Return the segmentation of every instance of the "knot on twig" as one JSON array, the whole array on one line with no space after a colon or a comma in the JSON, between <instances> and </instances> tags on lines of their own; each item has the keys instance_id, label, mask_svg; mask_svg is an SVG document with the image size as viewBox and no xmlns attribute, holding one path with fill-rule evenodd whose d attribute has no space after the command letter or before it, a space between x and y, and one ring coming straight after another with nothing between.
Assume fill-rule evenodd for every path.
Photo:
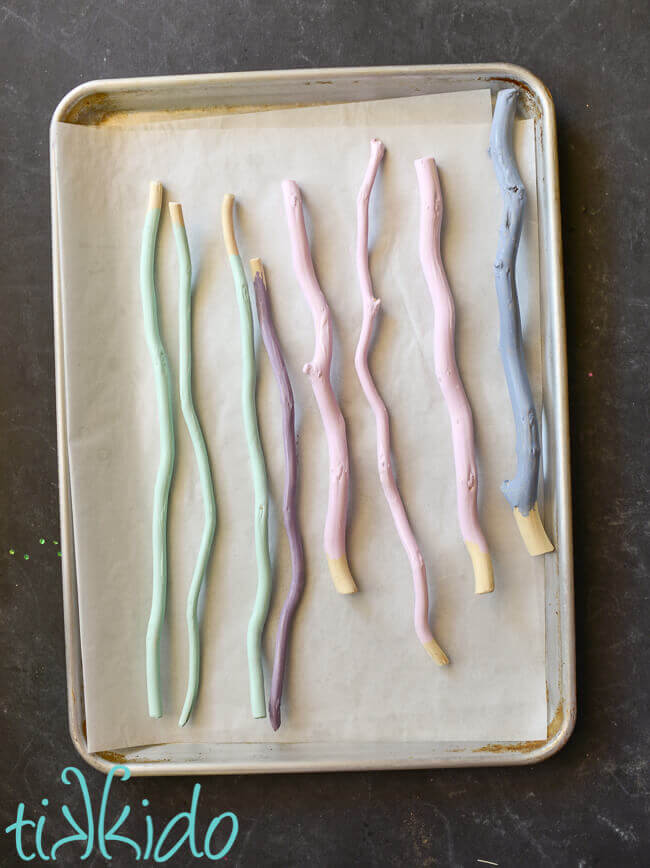
<instances>
[{"instance_id":1,"label":"knot on twig","mask_svg":"<svg viewBox=\"0 0 650 868\"><path fill-rule=\"evenodd\" d=\"M319 366L312 363L308 363L303 366L303 371L307 376L318 379L322 379L322 372Z\"/></svg>"}]
</instances>

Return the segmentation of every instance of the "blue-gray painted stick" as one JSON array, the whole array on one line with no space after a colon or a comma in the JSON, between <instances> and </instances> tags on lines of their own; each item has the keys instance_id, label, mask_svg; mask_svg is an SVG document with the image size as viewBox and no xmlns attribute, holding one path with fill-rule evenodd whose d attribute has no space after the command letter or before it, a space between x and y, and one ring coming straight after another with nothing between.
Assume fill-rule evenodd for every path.
<instances>
[{"instance_id":1,"label":"blue-gray painted stick","mask_svg":"<svg viewBox=\"0 0 650 868\"><path fill-rule=\"evenodd\" d=\"M516 259L521 235L526 199L526 192L514 158L512 141L518 91L514 88L499 91L497 97L491 129L489 151L503 196L504 212L499 231L497 252L494 269L500 319L500 350L515 421L517 465L514 478L503 483L502 490L513 511L518 527L529 553L534 556L552 551L553 547L544 530L537 508L537 493L540 456L540 442L538 421L526 368L521 321L515 276Z\"/></svg>"}]
</instances>

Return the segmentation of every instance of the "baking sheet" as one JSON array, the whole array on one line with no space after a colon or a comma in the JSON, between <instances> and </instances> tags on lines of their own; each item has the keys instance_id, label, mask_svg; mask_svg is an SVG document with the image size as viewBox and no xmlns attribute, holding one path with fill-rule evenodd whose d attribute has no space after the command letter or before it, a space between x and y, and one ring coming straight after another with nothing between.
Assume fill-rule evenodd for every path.
<instances>
[{"instance_id":1,"label":"baking sheet","mask_svg":"<svg viewBox=\"0 0 650 868\"><path fill-rule=\"evenodd\" d=\"M489 125L351 126L253 130L201 128L97 129L60 125L57 136L56 164L60 206L68 430L88 742L91 751L160 742L510 740L546 737L543 563L527 557L498 484L513 471L513 429L497 348L498 322L491 271L501 200L487 153ZM251 523L252 493L240 411L238 314L219 227L220 196L232 189L239 195L238 234L243 257L261 255L266 261L275 316L295 389L299 420L301 517L307 552L308 584L295 629L282 727L277 734L249 715L244 633L256 582ZM149 178L161 178L173 198L183 201L195 269L195 397L212 460L219 513L218 532L205 594L202 691L191 725L180 731L175 724L185 690L184 602L202 526L202 506L191 447L177 411L177 465L170 509L170 588L163 656L165 718L151 722L146 713L143 648L150 593L150 515L159 441L152 375L142 329L138 275L139 241ZM432 313L417 254L418 207L413 158L432 153L439 161L446 206L443 250L457 306L459 362L477 422L482 514L495 565L497 589L492 597L473 597L471 566L458 532L449 423L432 369ZM384 308L372 366L393 418L393 442L400 484L427 563L435 603L434 632L452 659L452 666L440 670L424 655L411 630L411 577L379 485L375 463L374 422L352 368L361 308L353 262L355 196L367 162L370 135L380 135L389 148L371 215L372 271ZM348 538L350 561L362 593L344 600L333 591L321 547L327 484L327 450L310 388L300 371L314 347L310 313L293 278L279 183L287 175L301 183L309 215L316 266L334 315L337 342L335 379L348 425L353 480ZM540 351L533 122L516 123L516 146L530 205L518 265L533 388L540 401ZM275 505L281 502L283 468L279 408L268 362L261 351L259 397L262 434ZM176 261L168 219L162 222L159 248L158 288L166 346L176 372ZM265 639L269 662L279 613L290 578L288 548L276 509L270 521L275 544L276 587Z\"/></svg>"}]
</instances>

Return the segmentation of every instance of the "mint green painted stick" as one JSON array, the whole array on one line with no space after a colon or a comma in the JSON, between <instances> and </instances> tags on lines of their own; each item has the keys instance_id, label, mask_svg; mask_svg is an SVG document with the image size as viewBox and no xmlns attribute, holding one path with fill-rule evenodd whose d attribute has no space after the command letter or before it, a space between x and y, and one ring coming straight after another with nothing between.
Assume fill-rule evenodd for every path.
<instances>
[{"instance_id":1,"label":"mint green painted stick","mask_svg":"<svg viewBox=\"0 0 650 868\"><path fill-rule=\"evenodd\" d=\"M198 691L200 672L200 640L197 609L200 590L206 573L216 526L216 503L207 449L192 397L191 374L191 261L181 205L176 202L169 205L179 262L179 388L182 412L192 443L197 463L204 504L205 521L195 568L187 598L186 613L189 648L189 667L186 697L179 721L180 728L188 722Z\"/></svg>"},{"instance_id":2,"label":"mint green painted stick","mask_svg":"<svg viewBox=\"0 0 650 868\"><path fill-rule=\"evenodd\" d=\"M162 203L162 183L151 181L149 203L142 236L140 276L145 335L153 366L160 432L160 455L153 499L152 542L152 558L153 566L151 607L146 636L146 677L149 713L151 718L160 718L162 714L160 683L160 635L166 607L167 573L167 519L169 495L173 472L175 453L171 381L168 359L160 334L155 284L155 261L156 243Z\"/></svg>"},{"instance_id":3,"label":"mint green painted stick","mask_svg":"<svg viewBox=\"0 0 650 868\"><path fill-rule=\"evenodd\" d=\"M265 461L258 426L256 404L256 371L252 313L247 281L234 235L233 214L234 196L229 194L224 197L222 207L222 228L233 276L239 310L242 346L242 403L244 424L253 480L255 502L254 529L258 579L256 595L253 610L248 624L247 645L251 707L253 717L262 718L266 716L266 709L261 641L270 603L272 581L268 539L268 485Z\"/></svg>"}]
</instances>

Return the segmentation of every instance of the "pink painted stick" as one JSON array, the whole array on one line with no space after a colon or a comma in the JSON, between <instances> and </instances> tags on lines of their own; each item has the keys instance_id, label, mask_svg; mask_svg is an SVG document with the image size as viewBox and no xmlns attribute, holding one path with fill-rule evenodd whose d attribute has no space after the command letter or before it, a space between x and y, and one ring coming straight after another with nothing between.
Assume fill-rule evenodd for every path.
<instances>
[{"instance_id":1,"label":"pink painted stick","mask_svg":"<svg viewBox=\"0 0 650 868\"><path fill-rule=\"evenodd\" d=\"M434 360L436 374L450 415L456 476L458 515L462 534L473 563L476 594L488 593L494 590L492 565L486 542L479 523L477 501L478 486L472 413L456 362L454 341L455 323L455 312L453 299L441 257L440 241L443 212L443 200L437 168L433 158L415 160L421 202L419 247L421 263L434 307Z\"/></svg>"},{"instance_id":2,"label":"pink painted stick","mask_svg":"<svg viewBox=\"0 0 650 868\"><path fill-rule=\"evenodd\" d=\"M330 372L332 357L332 332L330 311L315 274L305 227L300 189L293 180L284 180L282 186L292 252L293 267L302 291L311 309L315 332L315 349L312 361L304 366L304 372L309 376L325 430L329 454L329 498L324 533L324 546L329 568L336 590L343 594L355 593L357 588L349 569L346 552L346 527L349 479L349 465L345 422L330 382Z\"/></svg>"},{"instance_id":3,"label":"pink painted stick","mask_svg":"<svg viewBox=\"0 0 650 868\"><path fill-rule=\"evenodd\" d=\"M434 638L429 626L428 613L429 609L426 567L397 486L391 460L389 415L369 370L368 363L368 353L375 318L379 310L380 300L374 297L368 259L368 204L378 169L385 151L383 143L377 139L372 139L370 160L357 199L357 224L356 263L363 305L363 317L361 331L355 355L355 367L365 395L375 415L377 436L377 456L380 481L394 521L395 526L411 566L415 598L414 605L414 620L415 632L426 651L440 665L448 664L449 660Z\"/></svg>"}]
</instances>

